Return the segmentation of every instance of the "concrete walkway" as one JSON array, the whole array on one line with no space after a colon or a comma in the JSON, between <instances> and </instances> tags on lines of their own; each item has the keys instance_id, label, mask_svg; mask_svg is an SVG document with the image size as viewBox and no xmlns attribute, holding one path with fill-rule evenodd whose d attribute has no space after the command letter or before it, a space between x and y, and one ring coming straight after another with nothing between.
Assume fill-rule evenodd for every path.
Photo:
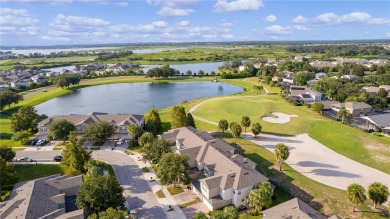
<instances>
[{"instance_id":1,"label":"concrete walkway","mask_svg":"<svg viewBox=\"0 0 390 219\"><path fill-rule=\"evenodd\" d=\"M274 152L274 146L279 143L283 143L289 147L290 155L286 162L288 164L298 172L314 180L339 189L346 190L349 185L353 183L358 183L362 185L366 188L373 182L380 182L390 188L390 175L357 162L337 153L323 145L306 134L306 133L291 137L280 136L261 134L255 138L254 138L252 133L243 133L241 137L267 149L272 152Z\"/></svg>"}]
</instances>

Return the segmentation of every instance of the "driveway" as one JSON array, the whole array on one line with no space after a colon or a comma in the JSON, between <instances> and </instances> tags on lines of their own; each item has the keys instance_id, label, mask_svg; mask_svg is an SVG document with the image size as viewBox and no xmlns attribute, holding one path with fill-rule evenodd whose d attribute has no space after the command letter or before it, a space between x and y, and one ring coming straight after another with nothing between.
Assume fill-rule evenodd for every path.
<instances>
[{"instance_id":1,"label":"driveway","mask_svg":"<svg viewBox=\"0 0 390 219\"><path fill-rule=\"evenodd\" d=\"M240 136L246 139L273 152L274 152L274 146L279 143L283 143L289 147L290 155L286 162L288 164L298 172L314 180L339 189L346 190L349 185L353 183L358 183L362 185L366 188L373 182L380 182L390 188L390 175L357 162L335 152L308 136L308 134L301 134L296 136L290 137L262 134L255 138L253 137L252 133L245 133Z\"/></svg>"},{"instance_id":2,"label":"driveway","mask_svg":"<svg viewBox=\"0 0 390 219\"><path fill-rule=\"evenodd\" d=\"M124 189L124 195L127 201L129 207L136 218L155 218L158 214L158 218L166 218L166 216L161 205L158 201L156 196L151 189L144 177L142 172L134 160L129 156L127 156L119 152L107 151L100 150L98 151L93 151L92 156L94 159L103 160L114 166L116 176L118 181ZM16 157L20 157L27 156L35 160L42 161L52 161L55 155L60 155L62 151L16 151Z\"/></svg>"},{"instance_id":3,"label":"driveway","mask_svg":"<svg viewBox=\"0 0 390 219\"><path fill-rule=\"evenodd\" d=\"M118 152L109 151L105 151L99 150L92 153L94 159L103 160L113 165L116 175L118 181L124 189L124 195L127 201L129 207L132 211L135 211L134 216L137 218L153 218L158 215L159 218L166 218L165 214L156 196L151 189L144 177L142 172L139 168L135 161L130 157Z\"/></svg>"},{"instance_id":4,"label":"driveway","mask_svg":"<svg viewBox=\"0 0 390 219\"><path fill-rule=\"evenodd\" d=\"M181 209L184 214L186 217L187 218L194 218L195 214L201 211L206 214L210 211L209 210L206 205L202 202L200 200L200 202L186 207ZM191 190L186 190L185 188L185 192L180 193L173 196L174 199L178 205L184 204L195 200L200 198Z\"/></svg>"}]
</instances>

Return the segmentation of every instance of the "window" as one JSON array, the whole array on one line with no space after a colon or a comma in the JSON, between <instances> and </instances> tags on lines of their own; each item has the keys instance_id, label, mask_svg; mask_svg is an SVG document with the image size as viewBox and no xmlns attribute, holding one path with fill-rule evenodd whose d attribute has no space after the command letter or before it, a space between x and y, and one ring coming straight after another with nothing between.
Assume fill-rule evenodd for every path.
<instances>
[{"instance_id":1,"label":"window","mask_svg":"<svg viewBox=\"0 0 390 219\"><path fill-rule=\"evenodd\" d=\"M76 131L82 131L82 127L81 126L77 126L76 129Z\"/></svg>"},{"instance_id":2,"label":"window","mask_svg":"<svg viewBox=\"0 0 390 219\"><path fill-rule=\"evenodd\" d=\"M244 202L245 200L246 199L242 199L241 202Z\"/></svg>"},{"instance_id":3,"label":"window","mask_svg":"<svg viewBox=\"0 0 390 219\"><path fill-rule=\"evenodd\" d=\"M124 126L121 126L120 129L120 131L126 131L128 129Z\"/></svg>"},{"instance_id":4,"label":"window","mask_svg":"<svg viewBox=\"0 0 390 219\"><path fill-rule=\"evenodd\" d=\"M241 191L239 189L238 191L238 195L241 195Z\"/></svg>"},{"instance_id":5,"label":"window","mask_svg":"<svg viewBox=\"0 0 390 219\"><path fill-rule=\"evenodd\" d=\"M233 194L235 194L236 189L235 191L233 188Z\"/></svg>"}]
</instances>

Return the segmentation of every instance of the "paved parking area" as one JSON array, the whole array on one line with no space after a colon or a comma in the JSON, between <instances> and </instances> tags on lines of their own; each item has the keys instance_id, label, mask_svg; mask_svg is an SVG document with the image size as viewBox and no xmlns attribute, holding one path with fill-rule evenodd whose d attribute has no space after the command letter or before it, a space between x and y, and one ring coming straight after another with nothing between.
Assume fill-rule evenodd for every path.
<instances>
[{"instance_id":1,"label":"paved parking area","mask_svg":"<svg viewBox=\"0 0 390 219\"><path fill-rule=\"evenodd\" d=\"M203 202L199 202L199 203L192 205L189 206L181 209L187 218L194 218L195 215L200 211L201 211L206 214L210 211L209 210ZM185 192L178 194L174 195L173 197L176 202L178 205L187 203L200 198L191 190L189 190L185 189Z\"/></svg>"}]
</instances>

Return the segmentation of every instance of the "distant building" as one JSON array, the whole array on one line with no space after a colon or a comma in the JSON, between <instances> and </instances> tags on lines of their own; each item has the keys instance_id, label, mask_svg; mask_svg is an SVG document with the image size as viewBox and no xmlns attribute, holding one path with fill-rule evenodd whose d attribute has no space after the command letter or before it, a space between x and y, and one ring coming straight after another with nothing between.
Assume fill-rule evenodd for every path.
<instances>
[{"instance_id":1,"label":"distant building","mask_svg":"<svg viewBox=\"0 0 390 219\"><path fill-rule=\"evenodd\" d=\"M38 84L49 81L44 77L39 75L34 75L36 76L32 76L31 79L34 83Z\"/></svg>"},{"instance_id":2,"label":"distant building","mask_svg":"<svg viewBox=\"0 0 390 219\"><path fill-rule=\"evenodd\" d=\"M0 204L0 219L14 218L27 219L34 219L41 218L50 219L54 218L71 219L84 219L86 216L83 209L77 209L75 204L76 194L80 186L83 182L83 175L75 176L61 176L58 174L29 181L22 182L15 185L8 201L2 202Z\"/></svg>"},{"instance_id":3,"label":"distant building","mask_svg":"<svg viewBox=\"0 0 390 219\"><path fill-rule=\"evenodd\" d=\"M22 86L27 87L29 86L29 82L27 80L23 79L21 79L13 81L10 83L12 88L17 88L15 87Z\"/></svg>"},{"instance_id":4,"label":"distant building","mask_svg":"<svg viewBox=\"0 0 390 219\"><path fill-rule=\"evenodd\" d=\"M121 114L111 114L94 112L86 115L75 115L77 114L52 116L38 123L38 133L36 134L37 138L45 138L48 133L48 127L51 122L61 119L65 119L70 122L74 124L76 129L75 132L77 134L83 134L86 126L92 123L101 121L105 121L111 124L115 127L115 134L110 138L114 139L123 138L128 139L130 138L127 131L128 126L132 125L143 126L144 124L144 120L143 115Z\"/></svg>"},{"instance_id":5,"label":"distant building","mask_svg":"<svg viewBox=\"0 0 390 219\"><path fill-rule=\"evenodd\" d=\"M390 135L390 112L388 112L386 113L379 114L373 115L368 115L360 118L360 120L364 120L366 130L375 130L380 129L386 135Z\"/></svg>"},{"instance_id":6,"label":"distant building","mask_svg":"<svg viewBox=\"0 0 390 219\"><path fill-rule=\"evenodd\" d=\"M345 107L349 112L353 118L356 117L360 117L364 116L370 112L372 111L372 107L369 105L363 102L348 102L344 103L340 103L332 104L331 107L332 110L338 112L341 108Z\"/></svg>"}]
</instances>

